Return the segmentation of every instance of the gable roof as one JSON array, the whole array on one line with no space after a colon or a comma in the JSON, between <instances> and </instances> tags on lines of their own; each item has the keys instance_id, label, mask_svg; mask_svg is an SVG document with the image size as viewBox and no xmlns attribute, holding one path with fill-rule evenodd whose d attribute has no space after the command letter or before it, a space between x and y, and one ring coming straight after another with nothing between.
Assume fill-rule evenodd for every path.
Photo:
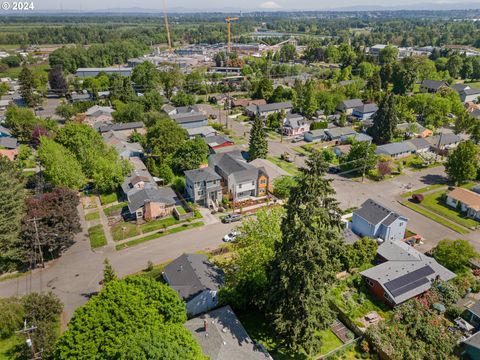
<instances>
[{"instance_id":1,"label":"gable roof","mask_svg":"<svg viewBox=\"0 0 480 360\"><path fill-rule=\"evenodd\" d=\"M427 129L421 125L417 122L413 123L404 122L397 125L396 128L397 130L406 131L410 131L410 129L411 129L415 130L411 132L418 134L423 132Z\"/></svg>"},{"instance_id":2,"label":"gable roof","mask_svg":"<svg viewBox=\"0 0 480 360\"><path fill-rule=\"evenodd\" d=\"M211 311L201 316L188 320L184 325L196 339L202 349L203 353L212 360L270 360L272 359L266 350L257 345L250 337L236 316L231 307L227 306Z\"/></svg>"},{"instance_id":3,"label":"gable roof","mask_svg":"<svg viewBox=\"0 0 480 360\"><path fill-rule=\"evenodd\" d=\"M470 208L476 211L480 211L480 196L478 193L462 188L456 188L448 193L447 192L447 196L466 205Z\"/></svg>"},{"instance_id":4,"label":"gable roof","mask_svg":"<svg viewBox=\"0 0 480 360\"><path fill-rule=\"evenodd\" d=\"M426 87L433 90L437 90L441 87L446 86L448 86L448 83L444 81L440 80L423 80L421 84L421 86Z\"/></svg>"},{"instance_id":5,"label":"gable roof","mask_svg":"<svg viewBox=\"0 0 480 360\"><path fill-rule=\"evenodd\" d=\"M139 122L120 123L110 124L103 125L98 128L98 131L101 133L112 131L117 131L128 130L139 129L144 127L144 123L141 121L137 121Z\"/></svg>"},{"instance_id":6,"label":"gable roof","mask_svg":"<svg viewBox=\"0 0 480 360\"><path fill-rule=\"evenodd\" d=\"M143 206L147 202L162 203L166 205L174 205L180 201L174 191L169 187L163 187L159 188L155 186L144 185L146 186L142 189L134 189L127 193L129 211L133 213ZM143 181L146 179L140 178L132 178L133 182Z\"/></svg>"},{"instance_id":7,"label":"gable roof","mask_svg":"<svg viewBox=\"0 0 480 360\"><path fill-rule=\"evenodd\" d=\"M332 128L324 129L325 133L326 134L332 138L336 138L344 136L354 135L358 133L351 127L334 127L336 128Z\"/></svg>"},{"instance_id":8,"label":"gable roof","mask_svg":"<svg viewBox=\"0 0 480 360\"><path fill-rule=\"evenodd\" d=\"M204 168L197 169L184 171L184 173L187 179L189 179L193 182L210 181L216 180L220 180L221 178L212 168L208 167L204 167Z\"/></svg>"},{"instance_id":9,"label":"gable roof","mask_svg":"<svg viewBox=\"0 0 480 360\"><path fill-rule=\"evenodd\" d=\"M339 106L342 105L347 109L351 109L362 106L363 104L362 100L360 99L351 99L349 100L344 100L339 103Z\"/></svg>"},{"instance_id":10,"label":"gable roof","mask_svg":"<svg viewBox=\"0 0 480 360\"><path fill-rule=\"evenodd\" d=\"M190 128L186 129L186 130L188 134L190 138L191 137L199 135L203 137L212 136L217 135L217 132L213 127L209 126L199 126L201 127Z\"/></svg>"},{"instance_id":11,"label":"gable roof","mask_svg":"<svg viewBox=\"0 0 480 360\"><path fill-rule=\"evenodd\" d=\"M461 91L461 93L465 94L466 95L480 95L480 88L469 88Z\"/></svg>"},{"instance_id":12,"label":"gable roof","mask_svg":"<svg viewBox=\"0 0 480 360\"><path fill-rule=\"evenodd\" d=\"M416 150L425 149L430 147L430 143L424 138L415 138L408 140L416 149Z\"/></svg>"},{"instance_id":13,"label":"gable roof","mask_svg":"<svg viewBox=\"0 0 480 360\"><path fill-rule=\"evenodd\" d=\"M228 136L222 135L215 135L213 136L208 136L203 139L208 146L210 147L214 147L222 145L228 143L234 143L232 139L231 140Z\"/></svg>"},{"instance_id":14,"label":"gable roof","mask_svg":"<svg viewBox=\"0 0 480 360\"><path fill-rule=\"evenodd\" d=\"M99 112L102 114L111 114L115 111L113 108L105 106L104 106L95 105L91 107L84 113L88 116L92 116Z\"/></svg>"},{"instance_id":15,"label":"gable roof","mask_svg":"<svg viewBox=\"0 0 480 360\"><path fill-rule=\"evenodd\" d=\"M418 295L430 289L432 282L438 278L444 281L452 280L456 275L438 263L435 259L425 255L403 241L397 241L387 240L378 247L377 254L387 261L376 266L361 272L361 275L370 279L377 281L384 289L395 304L399 304Z\"/></svg>"},{"instance_id":16,"label":"gable roof","mask_svg":"<svg viewBox=\"0 0 480 360\"><path fill-rule=\"evenodd\" d=\"M258 168L262 168L266 173L268 175L269 181L272 181L277 178L283 176L289 176L291 175L277 165L266 159L265 159L258 158L250 162L250 164Z\"/></svg>"},{"instance_id":17,"label":"gable roof","mask_svg":"<svg viewBox=\"0 0 480 360\"><path fill-rule=\"evenodd\" d=\"M274 111L279 110L292 108L293 106L291 101L287 101L285 102L273 103L260 105L256 105L259 113L263 112Z\"/></svg>"},{"instance_id":18,"label":"gable roof","mask_svg":"<svg viewBox=\"0 0 480 360\"><path fill-rule=\"evenodd\" d=\"M463 139L461 137L453 133L444 133L444 134L432 136L426 141L429 141L431 145L437 147L438 145L442 146L454 144L459 142Z\"/></svg>"},{"instance_id":19,"label":"gable roof","mask_svg":"<svg viewBox=\"0 0 480 360\"><path fill-rule=\"evenodd\" d=\"M357 112L365 114L366 113L373 113L377 111L378 109L378 108L377 104L373 103L368 103L370 104L363 104L354 108L353 110Z\"/></svg>"},{"instance_id":20,"label":"gable roof","mask_svg":"<svg viewBox=\"0 0 480 360\"><path fill-rule=\"evenodd\" d=\"M202 254L184 254L174 260L164 268L164 277L168 284L187 302L204 290L218 291L224 282L224 274L222 270L210 263L206 256Z\"/></svg>"},{"instance_id":21,"label":"gable roof","mask_svg":"<svg viewBox=\"0 0 480 360\"><path fill-rule=\"evenodd\" d=\"M376 154L384 154L392 156L403 153L415 151L416 147L410 142L408 140L404 141L395 143L391 143L378 146L375 150Z\"/></svg>"},{"instance_id":22,"label":"gable roof","mask_svg":"<svg viewBox=\"0 0 480 360\"><path fill-rule=\"evenodd\" d=\"M460 92L466 89L470 88L470 86L466 84L456 83L458 84L454 84L450 87L457 92Z\"/></svg>"},{"instance_id":23,"label":"gable roof","mask_svg":"<svg viewBox=\"0 0 480 360\"><path fill-rule=\"evenodd\" d=\"M183 113L175 114L170 116L173 120L179 124L185 123L192 122L204 121L207 120L207 116L205 114L198 112L190 112L188 113Z\"/></svg>"},{"instance_id":24,"label":"gable roof","mask_svg":"<svg viewBox=\"0 0 480 360\"><path fill-rule=\"evenodd\" d=\"M353 213L359 216L368 222L373 225L383 224L386 226L388 226L396 220L396 219L401 217L407 219L399 214L394 212L377 202L371 199L368 199L362 204L360 208L355 210Z\"/></svg>"}]
</instances>

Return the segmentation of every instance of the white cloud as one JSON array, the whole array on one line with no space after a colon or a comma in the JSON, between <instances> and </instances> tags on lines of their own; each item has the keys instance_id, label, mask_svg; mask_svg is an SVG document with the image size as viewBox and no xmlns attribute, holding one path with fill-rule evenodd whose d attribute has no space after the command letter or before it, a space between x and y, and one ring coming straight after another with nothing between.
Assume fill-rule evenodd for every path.
<instances>
[{"instance_id":1,"label":"white cloud","mask_svg":"<svg viewBox=\"0 0 480 360\"><path fill-rule=\"evenodd\" d=\"M274 1L267 1L262 3L258 6L262 9L279 9L280 7L280 5Z\"/></svg>"}]
</instances>

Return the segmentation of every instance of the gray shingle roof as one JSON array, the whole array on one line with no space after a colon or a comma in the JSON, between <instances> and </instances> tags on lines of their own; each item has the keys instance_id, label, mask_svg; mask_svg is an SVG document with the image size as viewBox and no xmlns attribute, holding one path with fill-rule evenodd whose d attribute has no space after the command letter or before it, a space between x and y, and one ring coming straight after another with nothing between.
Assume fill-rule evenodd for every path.
<instances>
[{"instance_id":1,"label":"gray shingle roof","mask_svg":"<svg viewBox=\"0 0 480 360\"><path fill-rule=\"evenodd\" d=\"M142 128L144 127L144 123L140 121L139 122L119 123L103 125L98 128L98 131L102 133L110 131L115 131L130 130Z\"/></svg>"},{"instance_id":2,"label":"gray shingle roof","mask_svg":"<svg viewBox=\"0 0 480 360\"><path fill-rule=\"evenodd\" d=\"M372 113L377 111L378 110L378 106L374 103L368 103L370 104L365 104L355 107L354 110L355 111L362 113Z\"/></svg>"},{"instance_id":3,"label":"gray shingle roof","mask_svg":"<svg viewBox=\"0 0 480 360\"><path fill-rule=\"evenodd\" d=\"M196 339L202 349L203 353L212 360L270 360L272 359L266 350L261 349L250 337L236 316L231 307L227 306L211 311L201 316L191 319L185 323L185 326ZM205 322L207 325L207 331L205 331Z\"/></svg>"},{"instance_id":4,"label":"gray shingle roof","mask_svg":"<svg viewBox=\"0 0 480 360\"><path fill-rule=\"evenodd\" d=\"M468 89L465 89L460 92L464 93L466 95L475 95L479 94L480 96L480 89L478 88L472 88Z\"/></svg>"},{"instance_id":5,"label":"gray shingle roof","mask_svg":"<svg viewBox=\"0 0 480 360\"><path fill-rule=\"evenodd\" d=\"M360 207L353 212L371 224L376 225L382 223L387 226L401 216L375 201L371 199L367 199Z\"/></svg>"},{"instance_id":6,"label":"gray shingle roof","mask_svg":"<svg viewBox=\"0 0 480 360\"><path fill-rule=\"evenodd\" d=\"M168 284L187 302L204 290L209 290L218 291L224 282L224 274L221 269L211 264L206 256L202 254L183 254L164 268L164 277Z\"/></svg>"},{"instance_id":7,"label":"gray shingle roof","mask_svg":"<svg viewBox=\"0 0 480 360\"><path fill-rule=\"evenodd\" d=\"M410 142L408 141L409 140L405 141L378 146L376 150L376 154L384 154L392 156L399 154L411 152L416 150L415 146Z\"/></svg>"},{"instance_id":8,"label":"gray shingle roof","mask_svg":"<svg viewBox=\"0 0 480 360\"><path fill-rule=\"evenodd\" d=\"M11 131L3 126L1 124L0 126L0 133L7 134L5 135L11 136Z\"/></svg>"},{"instance_id":9,"label":"gray shingle roof","mask_svg":"<svg viewBox=\"0 0 480 360\"><path fill-rule=\"evenodd\" d=\"M345 100L340 103L340 105L342 105L347 109L351 109L362 106L363 104L362 100L360 99L351 99L349 100Z\"/></svg>"},{"instance_id":10,"label":"gray shingle roof","mask_svg":"<svg viewBox=\"0 0 480 360\"><path fill-rule=\"evenodd\" d=\"M414 138L409 140L408 140L417 150L429 148L430 147L430 143L424 138Z\"/></svg>"},{"instance_id":11,"label":"gray shingle roof","mask_svg":"<svg viewBox=\"0 0 480 360\"><path fill-rule=\"evenodd\" d=\"M423 80L421 85L428 88L433 90L437 90L441 87L444 86L448 86L448 82L447 84L445 81L439 80Z\"/></svg>"},{"instance_id":12,"label":"gray shingle roof","mask_svg":"<svg viewBox=\"0 0 480 360\"><path fill-rule=\"evenodd\" d=\"M463 139L461 137L455 134L451 133L447 133L440 135L436 135L429 138L428 139L431 145L437 147L440 143L440 146L442 146L454 144L459 142Z\"/></svg>"},{"instance_id":13,"label":"gray shingle roof","mask_svg":"<svg viewBox=\"0 0 480 360\"><path fill-rule=\"evenodd\" d=\"M395 304L399 304L430 289L432 282L438 277L444 281L452 280L456 275L441 265L434 259L421 253L409 245L402 241L397 241L387 240L378 247L377 254L388 261L374 267L361 272L363 276L379 282Z\"/></svg>"},{"instance_id":14,"label":"gray shingle roof","mask_svg":"<svg viewBox=\"0 0 480 360\"><path fill-rule=\"evenodd\" d=\"M198 112L188 112L190 113L185 113L175 114L170 116L174 121L180 124L185 123L192 122L203 121L207 120L207 116L205 114Z\"/></svg>"},{"instance_id":15,"label":"gray shingle roof","mask_svg":"<svg viewBox=\"0 0 480 360\"><path fill-rule=\"evenodd\" d=\"M129 211L133 213L141 207L148 201L162 203L168 205L174 205L180 202L177 196L173 190L169 187L164 187L160 188L153 186L146 185L143 189L134 189L127 193Z\"/></svg>"},{"instance_id":16,"label":"gray shingle roof","mask_svg":"<svg viewBox=\"0 0 480 360\"><path fill-rule=\"evenodd\" d=\"M292 108L293 106L291 101L285 101L287 102L273 103L262 105L258 105L258 111L261 112L275 111L279 110Z\"/></svg>"},{"instance_id":17,"label":"gray shingle roof","mask_svg":"<svg viewBox=\"0 0 480 360\"><path fill-rule=\"evenodd\" d=\"M192 170L188 170L184 172L186 177L195 183L196 182L207 181L220 180L221 178L213 169L209 167L205 167L205 168L196 169Z\"/></svg>"},{"instance_id":18,"label":"gray shingle roof","mask_svg":"<svg viewBox=\"0 0 480 360\"><path fill-rule=\"evenodd\" d=\"M460 92L470 87L468 86L470 85L464 84L455 84L451 86L452 89L458 92Z\"/></svg>"},{"instance_id":19,"label":"gray shingle roof","mask_svg":"<svg viewBox=\"0 0 480 360\"><path fill-rule=\"evenodd\" d=\"M219 135L215 135L213 136L209 136L204 138L204 140L208 146L213 147L221 145L229 142L233 143L233 140L228 137L229 136Z\"/></svg>"},{"instance_id":20,"label":"gray shingle roof","mask_svg":"<svg viewBox=\"0 0 480 360\"><path fill-rule=\"evenodd\" d=\"M329 137L334 138L338 138L344 136L348 136L357 134L357 133L353 128L349 127L335 127L337 128L333 128L325 129L325 132Z\"/></svg>"}]
</instances>

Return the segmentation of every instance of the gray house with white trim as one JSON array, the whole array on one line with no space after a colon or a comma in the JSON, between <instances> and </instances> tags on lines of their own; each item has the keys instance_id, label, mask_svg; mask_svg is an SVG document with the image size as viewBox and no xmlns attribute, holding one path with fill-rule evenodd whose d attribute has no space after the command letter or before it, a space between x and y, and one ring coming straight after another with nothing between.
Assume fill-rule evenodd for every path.
<instances>
[{"instance_id":1,"label":"gray house with white trim","mask_svg":"<svg viewBox=\"0 0 480 360\"><path fill-rule=\"evenodd\" d=\"M182 299L186 302L187 312L188 316L194 316L212 309L218 306L218 292L220 288L224 283L224 274L222 270L211 263L205 255L201 254L183 254L164 267L163 276L168 285L176 291Z\"/></svg>"}]
</instances>

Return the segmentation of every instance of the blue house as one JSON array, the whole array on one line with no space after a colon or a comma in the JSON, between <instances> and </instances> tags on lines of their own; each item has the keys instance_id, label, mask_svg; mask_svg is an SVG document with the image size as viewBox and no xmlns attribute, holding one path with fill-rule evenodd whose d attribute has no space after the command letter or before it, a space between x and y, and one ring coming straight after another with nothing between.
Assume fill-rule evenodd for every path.
<instances>
[{"instance_id":1,"label":"blue house","mask_svg":"<svg viewBox=\"0 0 480 360\"><path fill-rule=\"evenodd\" d=\"M407 218L392 211L371 199L369 199L363 203L361 207L353 212L352 223L352 229L358 236L366 236L375 239L379 238L383 240L403 240L407 226L408 220Z\"/></svg>"},{"instance_id":2,"label":"blue house","mask_svg":"<svg viewBox=\"0 0 480 360\"><path fill-rule=\"evenodd\" d=\"M352 115L360 120L367 120L371 118L376 112L378 109L377 105L375 103L371 103L369 104L364 104L353 109Z\"/></svg>"}]
</instances>

